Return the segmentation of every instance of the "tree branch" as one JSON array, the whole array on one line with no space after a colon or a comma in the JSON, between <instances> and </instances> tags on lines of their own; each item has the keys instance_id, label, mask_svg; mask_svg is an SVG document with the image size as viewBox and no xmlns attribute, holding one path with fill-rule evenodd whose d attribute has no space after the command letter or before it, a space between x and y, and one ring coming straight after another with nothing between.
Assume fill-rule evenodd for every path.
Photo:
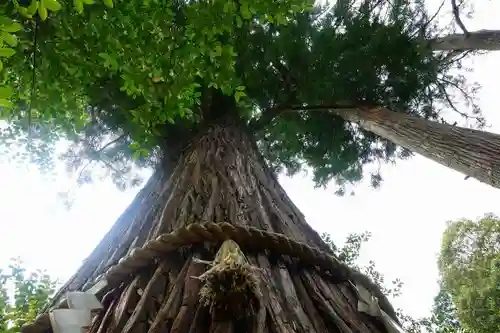
<instances>
[{"instance_id":1,"label":"tree branch","mask_svg":"<svg viewBox=\"0 0 500 333\"><path fill-rule=\"evenodd\" d=\"M466 57L474 51L471 50L467 50L463 51L452 51L444 57L443 61L443 66L447 66L449 65L457 62L464 59ZM456 58L454 59L452 58L456 56Z\"/></svg>"},{"instance_id":2,"label":"tree branch","mask_svg":"<svg viewBox=\"0 0 500 333\"><path fill-rule=\"evenodd\" d=\"M425 41L425 43L428 43L433 51L456 51L463 52L467 50L480 51L496 51L500 50L500 30L482 30L469 32L468 36L462 33L456 33L439 37Z\"/></svg>"},{"instance_id":3,"label":"tree branch","mask_svg":"<svg viewBox=\"0 0 500 333\"><path fill-rule=\"evenodd\" d=\"M445 2L445 0L443 0L441 3L441 4L435 13L424 23L423 23L422 27L411 36L413 38L419 35L425 35L425 30L426 32L429 25L438 15L441 11L444 6ZM424 19L420 20L423 21L423 20Z\"/></svg>"},{"instance_id":4,"label":"tree branch","mask_svg":"<svg viewBox=\"0 0 500 333\"><path fill-rule=\"evenodd\" d=\"M446 90L442 83L438 83L438 89L441 91L445 98L448 104L451 108L454 111L462 117L466 119L467 120L472 119L477 121L482 124L482 118L479 116L473 116L459 110L458 111L458 107L456 107L455 103L451 98L449 94Z\"/></svg>"},{"instance_id":5,"label":"tree branch","mask_svg":"<svg viewBox=\"0 0 500 333\"><path fill-rule=\"evenodd\" d=\"M249 124L249 128L254 132L259 132L263 130L263 128L270 124L272 120L278 117L281 113L280 109L274 108L271 108L264 110L259 118L251 121Z\"/></svg>"},{"instance_id":6,"label":"tree branch","mask_svg":"<svg viewBox=\"0 0 500 333\"><path fill-rule=\"evenodd\" d=\"M125 137L126 137L126 134L123 134L121 135L107 143L98 150L97 149L96 153L100 153L104 151L107 148L112 145L116 143Z\"/></svg>"},{"instance_id":7,"label":"tree branch","mask_svg":"<svg viewBox=\"0 0 500 333\"><path fill-rule=\"evenodd\" d=\"M93 163L99 161L101 161L105 163L105 161L100 158L100 154L107 148L114 144L115 144L126 136L124 133L113 140L110 141L97 150L87 154L88 158L87 162L80 170L77 178L77 182L80 182L86 169Z\"/></svg>"},{"instance_id":8,"label":"tree branch","mask_svg":"<svg viewBox=\"0 0 500 333\"><path fill-rule=\"evenodd\" d=\"M300 105L284 107L273 108L267 109L263 112L261 117L254 121L249 124L250 129L256 132L261 131L265 127L270 124L272 120L276 118L285 113L299 111L327 111L333 109L350 109L370 107L375 107L374 105L369 106L361 102L357 103L350 102L346 101L342 101L337 103L325 105Z\"/></svg>"},{"instance_id":9,"label":"tree branch","mask_svg":"<svg viewBox=\"0 0 500 333\"><path fill-rule=\"evenodd\" d=\"M469 37L470 35L470 34L463 23L460 17L459 11L459 7L457 4L456 0L451 0L452 10L455 20L457 24L462 30L464 33L465 37Z\"/></svg>"}]
</instances>

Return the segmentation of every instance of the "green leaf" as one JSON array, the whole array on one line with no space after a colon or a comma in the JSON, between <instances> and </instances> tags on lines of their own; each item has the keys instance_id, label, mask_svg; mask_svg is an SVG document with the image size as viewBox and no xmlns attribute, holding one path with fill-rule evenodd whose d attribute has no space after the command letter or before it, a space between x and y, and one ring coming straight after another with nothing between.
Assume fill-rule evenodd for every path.
<instances>
[{"instance_id":1,"label":"green leaf","mask_svg":"<svg viewBox=\"0 0 500 333\"><path fill-rule=\"evenodd\" d=\"M12 107L12 102L7 99L0 98L0 107L3 107L8 108Z\"/></svg>"},{"instance_id":2,"label":"green leaf","mask_svg":"<svg viewBox=\"0 0 500 333\"><path fill-rule=\"evenodd\" d=\"M20 8L19 6L18 11L23 17L31 19L33 15L28 12L27 8L21 7Z\"/></svg>"},{"instance_id":3,"label":"green leaf","mask_svg":"<svg viewBox=\"0 0 500 333\"><path fill-rule=\"evenodd\" d=\"M149 155L149 151L146 149L142 148L139 150L141 157L147 157Z\"/></svg>"},{"instance_id":4,"label":"green leaf","mask_svg":"<svg viewBox=\"0 0 500 333\"><path fill-rule=\"evenodd\" d=\"M243 24L243 22L240 16L236 16L236 23L238 28L241 28Z\"/></svg>"},{"instance_id":5,"label":"green leaf","mask_svg":"<svg viewBox=\"0 0 500 333\"><path fill-rule=\"evenodd\" d=\"M0 87L0 98L5 99L10 99L14 93L12 88L7 86L3 86L5 87Z\"/></svg>"},{"instance_id":6,"label":"green leaf","mask_svg":"<svg viewBox=\"0 0 500 333\"><path fill-rule=\"evenodd\" d=\"M0 61L0 73L2 71L3 67L3 63L4 62Z\"/></svg>"},{"instance_id":7,"label":"green leaf","mask_svg":"<svg viewBox=\"0 0 500 333\"><path fill-rule=\"evenodd\" d=\"M75 10L76 8L77 13L82 14L83 12L83 1L81 0L74 0Z\"/></svg>"},{"instance_id":8,"label":"green leaf","mask_svg":"<svg viewBox=\"0 0 500 333\"><path fill-rule=\"evenodd\" d=\"M13 56L15 54L15 50L11 48L0 48L0 57L5 57L7 58Z\"/></svg>"},{"instance_id":9,"label":"green leaf","mask_svg":"<svg viewBox=\"0 0 500 333\"><path fill-rule=\"evenodd\" d=\"M242 97L246 96L246 94L242 91L236 91L234 95L236 102L239 102L240 101Z\"/></svg>"},{"instance_id":10,"label":"green leaf","mask_svg":"<svg viewBox=\"0 0 500 333\"><path fill-rule=\"evenodd\" d=\"M40 2L38 8L38 13L40 17L41 20L44 21L46 20L48 16L48 12L46 7L45 7L43 2Z\"/></svg>"},{"instance_id":11,"label":"green leaf","mask_svg":"<svg viewBox=\"0 0 500 333\"><path fill-rule=\"evenodd\" d=\"M113 0L103 0L104 4L109 8L113 8L114 6Z\"/></svg>"},{"instance_id":12,"label":"green leaf","mask_svg":"<svg viewBox=\"0 0 500 333\"><path fill-rule=\"evenodd\" d=\"M133 153L132 158L135 160L139 160L141 156L141 151L139 150L134 150Z\"/></svg>"},{"instance_id":13,"label":"green leaf","mask_svg":"<svg viewBox=\"0 0 500 333\"><path fill-rule=\"evenodd\" d=\"M0 27L5 26L7 26L12 24L15 22L10 18L5 16L1 16L0 14Z\"/></svg>"},{"instance_id":14,"label":"green leaf","mask_svg":"<svg viewBox=\"0 0 500 333\"><path fill-rule=\"evenodd\" d=\"M227 14L228 13L232 10L233 6L233 2L229 1L225 2L223 9L223 12Z\"/></svg>"},{"instance_id":15,"label":"green leaf","mask_svg":"<svg viewBox=\"0 0 500 333\"><path fill-rule=\"evenodd\" d=\"M247 3L243 3L240 8L241 14L243 19L247 20L251 19L252 15L248 7L248 5Z\"/></svg>"},{"instance_id":16,"label":"green leaf","mask_svg":"<svg viewBox=\"0 0 500 333\"><path fill-rule=\"evenodd\" d=\"M0 33L0 39L4 41L11 46L14 47L18 44L18 40L17 40L16 36L13 35L7 32L4 31Z\"/></svg>"},{"instance_id":17,"label":"green leaf","mask_svg":"<svg viewBox=\"0 0 500 333\"><path fill-rule=\"evenodd\" d=\"M105 61L104 65L107 67L112 69L113 70L117 70L118 66L118 62L117 62L116 58L109 54L102 52L98 54L99 56L100 57L105 60Z\"/></svg>"},{"instance_id":18,"label":"green leaf","mask_svg":"<svg viewBox=\"0 0 500 333\"><path fill-rule=\"evenodd\" d=\"M215 55L217 56L221 56L222 54L222 46L220 45L216 45L215 48Z\"/></svg>"},{"instance_id":19,"label":"green leaf","mask_svg":"<svg viewBox=\"0 0 500 333\"><path fill-rule=\"evenodd\" d=\"M33 0L30 5L27 9L28 14L34 15L37 11L39 6L39 1L35 0Z\"/></svg>"},{"instance_id":20,"label":"green leaf","mask_svg":"<svg viewBox=\"0 0 500 333\"><path fill-rule=\"evenodd\" d=\"M62 7L60 3L56 0L41 0L41 4L49 10L52 11L59 11Z\"/></svg>"},{"instance_id":21,"label":"green leaf","mask_svg":"<svg viewBox=\"0 0 500 333\"><path fill-rule=\"evenodd\" d=\"M111 58L108 54L104 52L101 52L97 55L103 59L107 61L109 61Z\"/></svg>"},{"instance_id":22,"label":"green leaf","mask_svg":"<svg viewBox=\"0 0 500 333\"><path fill-rule=\"evenodd\" d=\"M13 23L7 24L0 24L0 30L7 32L17 32L23 29L23 27L20 23L14 22Z\"/></svg>"}]
</instances>

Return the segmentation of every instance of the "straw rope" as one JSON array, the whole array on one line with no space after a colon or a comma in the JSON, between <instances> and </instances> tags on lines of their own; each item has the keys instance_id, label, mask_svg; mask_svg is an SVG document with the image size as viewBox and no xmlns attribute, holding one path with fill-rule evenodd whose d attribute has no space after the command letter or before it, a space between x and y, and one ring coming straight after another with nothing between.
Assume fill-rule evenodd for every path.
<instances>
[{"instance_id":1,"label":"straw rope","mask_svg":"<svg viewBox=\"0 0 500 333\"><path fill-rule=\"evenodd\" d=\"M297 259L303 264L316 268L322 273L334 278L339 283L351 280L362 285L377 297L382 309L397 321L397 317L393 307L377 285L372 282L367 276L341 262L331 254L277 233L262 230L254 227L238 226L227 223L194 223L169 233L161 235L154 240L150 240L140 248L134 249L128 256L123 258L115 265L109 268L103 277L108 283L108 287L111 288L131 278L140 270L147 267L166 254L182 247L204 242L219 243L229 239L236 241L242 248L254 249L260 252L266 250ZM22 333L39 332L48 328L48 314L42 314L32 324L23 326Z\"/></svg>"}]
</instances>

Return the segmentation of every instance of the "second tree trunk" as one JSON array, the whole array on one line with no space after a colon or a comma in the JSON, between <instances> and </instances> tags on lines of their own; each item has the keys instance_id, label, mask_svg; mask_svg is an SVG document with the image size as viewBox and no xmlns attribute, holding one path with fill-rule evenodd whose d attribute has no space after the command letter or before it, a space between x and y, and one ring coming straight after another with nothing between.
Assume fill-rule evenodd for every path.
<instances>
[{"instance_id":1,"label":"second tree trunk","mask_svg":"<svg viewBox=\"0 0 500 333\"><path fill-rule=\"evenodd\" d=\"M443 165L495 187L500 188L500 135L472 129L449 125L427 120L398 112L394 112L383 108L376 108L372 109L357 109L335 110L333 111L346 120L351 122L358 123L362 128Z\"/></svg>"}]
</instances>

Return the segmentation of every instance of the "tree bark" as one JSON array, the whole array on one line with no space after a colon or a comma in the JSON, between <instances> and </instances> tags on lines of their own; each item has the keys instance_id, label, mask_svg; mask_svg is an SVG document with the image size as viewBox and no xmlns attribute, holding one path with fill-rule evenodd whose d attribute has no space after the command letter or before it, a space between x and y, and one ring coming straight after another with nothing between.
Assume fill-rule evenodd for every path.
<instances>
[{"instance_id":1,"label":"tree bark","mask_svg":"<svg viewBox=\"0 0 500 333\"><path fill-rule=\"evenodd\" d=\"M500 30L480 30L471 32L468 35L464 34L453 34L440 37L430 41L431 48L436 51L455 51L480 50L491 51L500 50Z\"/></svg>"},{"instance_id":2,"label":"tree bark","mask_svg":"<svg viewBox=\"0 0 500 333\"><path fill-rule=\"evenodd\" d=\"M307 224L302 214L291 201L270 171L265 166L252 138L238 122L224 120L211 125L192 141L170 176L159 168L120 218L70 281L63 287L54 301L68 290L85 290L109 267L133 249L156 237L193 223L226 222L237 225L250 226L277 233L326 251L330 251L319 235ZM249 263L258 269L265 317L260 319L261 326L238 320L218 321L209 316L209 310L200 303L200 281L191 277L203 274L207 268L193 259L212 260L217 249L206 244L202 246L193 246L163 260L108 293L103 302L105 309L97 318L90 329L91 333L221 332L284 332L339 332L344 333L367 332L388 332L379 318L358 311L358 295L351 282L333 282L315 270L284 256L267 256L262 252L245 253Z\"/></svg>"},{"instance_id":3,"label":"tree bark","mask_svg":"<svg viewBox=\"0 0 500 333\"><path fill-rule=\"evenodd\" d=\"M358 123L362 128L441 164L494 187L500 188L500 135L482 131L444 124L389 110L380 107L369 109L337 109L333 111L347 121Z\"/></svg>"}]
</instances>

